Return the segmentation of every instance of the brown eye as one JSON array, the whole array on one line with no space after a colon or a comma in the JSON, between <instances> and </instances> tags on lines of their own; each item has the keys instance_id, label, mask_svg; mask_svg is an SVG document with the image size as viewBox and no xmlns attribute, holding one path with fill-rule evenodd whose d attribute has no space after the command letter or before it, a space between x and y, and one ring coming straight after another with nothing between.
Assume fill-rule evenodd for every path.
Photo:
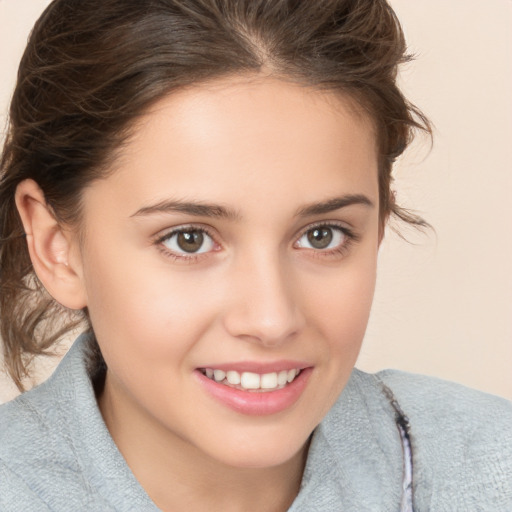
<instances>
[{"instance_id":1,"label":"brown eye","mask_svg":"<svg viewBox=\"0 0 512 512\"><path fill-rule=\"evenodd\" d=\"M333 249L344 246L347 242L348 236L342 227L325 225L314 227L304 232L297 242L297 246L301 248L320 250Z\"/></svg>"},{"instance_id":2,"label":"brown eye","mask_svg":"<svg viewBox=\"0 0 512 512\"><path fill-rule=\"evenodd\" d=\"M323 249L327 248L332 241L333 237L332 229L327 227L319 227L311 230L307 232L307 237L308 241L313 248L319 249Z\"/></svg>"},{"instance_id":3,"label":"brown eye","mask_svg":"<svg viewBox=\"0 0 512 512\"><path fill-rule=\"evenodd\" d=\"M170 233L161 243L168 249L178 254L197 254L207 252L212 250L214 246L214 242L210 236L205 231L198 229L182 229Z\"/></svg>"},{"instance_id":4,"label":"brown eye","mask_svg":"<svg viewBox=\"0 0 512 512\"><path fill-rule=\"evenodd\" d=\"M199 231L189 231L187 232L182 232L178 233L177 238L177 244L179 248L186 252L194 253L200 250L202 246L204 238L203 233Z\"/></svg>"}]
</instances>

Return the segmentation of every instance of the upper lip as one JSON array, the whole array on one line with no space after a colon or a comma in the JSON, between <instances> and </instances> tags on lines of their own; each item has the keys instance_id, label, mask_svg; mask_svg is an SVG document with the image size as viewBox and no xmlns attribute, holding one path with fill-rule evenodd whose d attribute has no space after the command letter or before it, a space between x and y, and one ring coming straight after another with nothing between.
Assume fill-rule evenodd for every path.
<instances>
[{"instance_id":1,"label":"upper lip","mask_svg":"<svg viewBox=\"0 0 512 512\"><path fill-rule=\"evenodd\" d=\"M216 369L225 371L250 372L259 374L263 374L283 371L284 370L299 369L301 370L312 366L313 365L301 361L279 360L280 361L268 362L261 362L245 361L237 362L219 363L200 366L201 369Z\"/></svg>"}]
</instances>

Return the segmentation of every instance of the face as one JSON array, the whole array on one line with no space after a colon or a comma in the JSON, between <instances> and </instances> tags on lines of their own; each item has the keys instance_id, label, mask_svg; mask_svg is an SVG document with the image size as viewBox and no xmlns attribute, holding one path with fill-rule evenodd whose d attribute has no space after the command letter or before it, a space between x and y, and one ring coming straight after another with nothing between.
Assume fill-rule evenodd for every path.
<instances>
[{"instance_id":1,"label":"face","mask_svg":"<svg viewBox=\"0 0 512 512\"><path fill-rule=\"evenodd\" d=\"M158 102L136 125L132 139L122 150L114 173L84 190L84 242L80 249L82 276L91 321L108 367L105 395L110 398L102 404L121 433L143 428L144 436L184 447L213 460L236 467L270 467L285 462L301 451L313 429L317 426L345 386L359 352L373 297L379 237L377 156L372 125L349 99L275 80L242 78L219 81L176 93Z\"/></svg>"}]
</instances>

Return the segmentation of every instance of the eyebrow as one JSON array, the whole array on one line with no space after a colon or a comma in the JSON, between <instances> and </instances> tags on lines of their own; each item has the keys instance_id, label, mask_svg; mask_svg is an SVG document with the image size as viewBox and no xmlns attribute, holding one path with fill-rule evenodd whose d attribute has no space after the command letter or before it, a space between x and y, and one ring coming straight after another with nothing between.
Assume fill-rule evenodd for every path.
<instances>
[{"instance_id":1,"label":"eyebrow","mask_svg":"<svg viewBox=\"0 0 512 512\"><path fill-rule=\"evenodd\" d=\"M353 205L362 205L371 208L375 207L373 203L367 196L360 194L350 194L325 200L325 201L304 206L297 211L296 216L303 217L328 213Z\"/></svg>"},{"instance_id":2,"label":"eyebrow","mask_svg":"<svg viewBox=\"0 0 512 512\"><path fill-rule=\"evenodd\" d=\"M171 200L169 201L163 201L151 206L146 206L141 208L130 217L135 217L161 213L183 213L195 216L218 218L223 218L233 220L239 219L240 215L234 210L220 205L198 202L176 201Z\"/></svg>"},{"instance_id":3,"label":"eyebrow","mask_svg":"<svg viewBox=\"0 0 512 512\"><path fill-rule=\"evenodd\" d=\"M144 216L161 213L183 213L200 217L221 218L231 220L238 220L242 216L235 210L221 205L197 202L166 200L153 205L142 207L130 217L135 217ZM317 203L310 204L301 208L296 212L295 216L304 217L328 213L352 205L363 205L371 208L375 206L368 197L361 194L351 194L333 198Z\"/></svg>"}]
</instances>

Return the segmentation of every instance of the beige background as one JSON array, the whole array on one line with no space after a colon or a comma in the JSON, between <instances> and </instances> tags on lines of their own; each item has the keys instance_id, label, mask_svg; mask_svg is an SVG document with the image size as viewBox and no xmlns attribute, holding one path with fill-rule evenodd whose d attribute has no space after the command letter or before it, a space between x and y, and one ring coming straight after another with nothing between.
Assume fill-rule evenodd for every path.
<instances>
[{"instance_id":1,"label":"beige background","mask_svg":"<svg viewBox=\"0 0 512 512\"><path fill-rule=\"evenodd\" d=\"M512 1L506 0L391 0L403 24L410 48L418 58L403 69L401 80L406 94L426 112L435 125L435 142L431 152L426 139L415 145L396 169L398 197L402 204L417 209L436 228L436 233L423 236L405 231L414 244L408 244L389 231L382 248L377 289L372 316L358 366L371 371L391 367L442 377L512 399L512 30ZM30 27L49 0L0 0L0 127L5 125L5 112L12 89L17 65ZM11 384L0 378L0 402L16 394ZM52 361L41 366L41 377L51 372Z\"/></svg>"}]
</instances>

